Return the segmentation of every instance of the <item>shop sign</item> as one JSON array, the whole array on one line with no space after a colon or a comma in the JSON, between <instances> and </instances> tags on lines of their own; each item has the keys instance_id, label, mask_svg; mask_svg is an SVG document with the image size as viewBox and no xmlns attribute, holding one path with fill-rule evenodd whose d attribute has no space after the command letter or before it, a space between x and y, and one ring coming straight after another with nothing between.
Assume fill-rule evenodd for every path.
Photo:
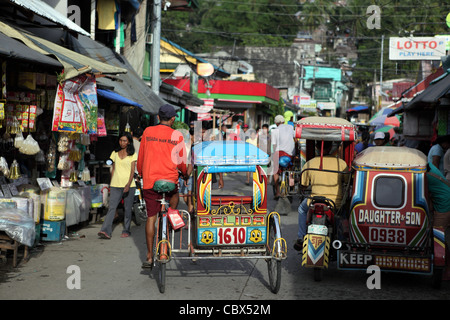
<instances>
[{"instance_id":1,"label":"shop sign","mask_svg":"<svg viewBox=\"0 0 450 320\"><path fill-rule=\"evenodd\" d=\"M403 38L395 37L391 37L389 41L389 60L440 60L442 56L446 56L446 41L442 39L434 37L409 37Z\"/></svg>"}]
</instances>

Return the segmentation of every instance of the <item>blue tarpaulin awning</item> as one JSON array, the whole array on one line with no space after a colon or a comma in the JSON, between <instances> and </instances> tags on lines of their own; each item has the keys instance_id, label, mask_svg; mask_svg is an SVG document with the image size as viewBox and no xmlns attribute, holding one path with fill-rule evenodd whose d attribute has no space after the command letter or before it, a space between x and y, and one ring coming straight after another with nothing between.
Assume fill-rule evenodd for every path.
<instances>
[{"instance_id":1,"label":"blue tarpaulin awning","mask_svg":"<svg viewBox=\"0 0 450 320\"><path fill-rule=\"evenodd\" d=\"M121 104L125 105L134 106L142 108L143 107L142 105L137 103L114 92L107 90L97 88L97 95L104 98L115 102Z\"/></svg>"},{"instance_id":2,"label":"blue tarpaulin awning","mask_svg":"<svg viewBox=\"0 0 450 320\"><path fill-rule=\"evenodd\" d=\"M361 106L357 106L347 110L346 112L355 112L368 111L368 106L367 106L359 105Z\"/></svg>"}]
</instances>

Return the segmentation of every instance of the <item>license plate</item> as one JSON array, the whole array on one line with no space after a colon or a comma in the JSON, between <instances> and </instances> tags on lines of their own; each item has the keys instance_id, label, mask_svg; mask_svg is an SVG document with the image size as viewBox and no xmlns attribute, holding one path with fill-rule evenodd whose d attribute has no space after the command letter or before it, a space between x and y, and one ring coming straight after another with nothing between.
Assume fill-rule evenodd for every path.
<instances>
[{"instance_id":1,"label":"license plate","mask_svg":"<svg viewBox=\"0 0 450 320\"><path fill-rule=\"evenodd\" d=\"M406 244L406 229L400 228L391 228L369 227L369 243L380 244L399 244L403 245Z\"/></svg>"},{"instance_id":2,"label":"license plate","mask_svg":"<svg viewBox=\"0 0 450 320\"><path fill-rule=\"evenodd\" d=\"M322 225L320 225L312 224L308 226L308 234L314 234L323 235L327 235L328 233L328 229L326 226Z\"/></svg>"}]
</instances>

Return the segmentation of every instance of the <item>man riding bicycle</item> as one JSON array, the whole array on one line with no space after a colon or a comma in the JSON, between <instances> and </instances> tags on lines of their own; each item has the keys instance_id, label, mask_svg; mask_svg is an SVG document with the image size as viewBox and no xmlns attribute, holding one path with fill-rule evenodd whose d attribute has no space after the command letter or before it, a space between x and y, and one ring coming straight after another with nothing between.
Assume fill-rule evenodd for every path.
<instances>
[{"instance_id":1,"label":"man riding bicycle","mask_svg":"<svg viewBox=\"0 0 450 320\"><path fill-rule=\"evenodd\" d=\"M146 128L142 136L137 164L137 169L143 180L143 194L147 209L147 214L148 218L146 224L147 258L141 267L150 269L153 265L153 247L155 231L155 224L158 212L160 211L162 195L154 190L153 187L156 181L163 180L178 184L179 172L186 178L187 177L186 152L185 144L182 133L171 128L175 120L176 112L172 105L167 104L160 107L158 115L159 123L158 125ZM177 187L172 191L164 195L169 202L169 206L173 209L177 208L179 200L178 188Z\"/></svg>"}]
</instances>

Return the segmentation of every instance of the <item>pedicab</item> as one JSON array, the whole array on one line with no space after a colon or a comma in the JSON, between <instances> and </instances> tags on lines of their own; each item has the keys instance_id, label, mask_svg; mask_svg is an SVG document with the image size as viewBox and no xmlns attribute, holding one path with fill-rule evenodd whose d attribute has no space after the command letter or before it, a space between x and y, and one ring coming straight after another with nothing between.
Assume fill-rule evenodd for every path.
<instances>
[{"instance_id":1,"label":"pedicab","mask_svg":"<svg viewBox=\"0 0 450 320\"><path fill-rule=\"evenodd\" d=\"M370 147L357 155L353 163L354 181L349 213L348 217L349 231L347 239L342 241L338 239L332 245L337 251L337 269L366 269L370 266L375 265L382 271L387 271L430 275L434 287L440 286L446 263L446 248L443 228L437 225L433 226L427 187L427 158L421 151L405 147Z\"/></svg>"},{"instance_id":2,"label":"pedicab","mask_svg":"<svg viewBox=\"0 0 450 320\"><path fill-rule=\"evenodd\" d=\"M171 260L189 259L193 260L210 259L265 259L268 266L269 287L272 292L277 293L281 283L281 263L286 257L287 248L285 240L281 237L280 216L275 212L267 212L267 177L266 172L269 161L268 155L258 148L248 143L240 141L206 141L193 146L194 174L193 190L195 211L191 214L184 210L178 210L183 219L185 226L176 230L170 225L164 215L160 215L157 227L165 232L158 232L156 260L164 268L160 274L160 287L165 284L165 264ZM219 173L231 174L237 172L251 172L253 177L252 182L252 192L248 195L239 195L227 194L225 189L218 194L212 190L212 174Z\"/></svg>"},{"instance_id":3,"label":"pedicab","mask_svg":"<svg viewBox=\"0 0 450 320\"><path fill-rule=\"evenodd\" d=\"M303 239L302 256L302 266L314 269L314 279L319 282L323 276L323 269L328 268L330 258L330 254L333 254L330 245L334 240L338 239L338 235L342 234L342 230L345 225L345 204L348 197L350 184L351 165L354 155L354 143L356 139L356 129L353 124L344 119L331 117L306 117L297 122L296 127L296 139L305 139L305 148L302 156L306 162L317 156L320 157L320 164L319 168L303 168L300 175L300 186L305 173L309 171L319 171L333 175L340 174L345 175L347 183L343 187L343 204L340 208L336 208L333 201L323 196L310 196L302 191L301 196L309 199L307 219L307 232ZM344 160L347 165L347 170L343 171L337 171L325 169L322 166L324 156L323 151L324 141L332 141L335 145L332 154ZM320 149L316 151L316 143L318 140Z\"/></svg>"}]
</instances>

